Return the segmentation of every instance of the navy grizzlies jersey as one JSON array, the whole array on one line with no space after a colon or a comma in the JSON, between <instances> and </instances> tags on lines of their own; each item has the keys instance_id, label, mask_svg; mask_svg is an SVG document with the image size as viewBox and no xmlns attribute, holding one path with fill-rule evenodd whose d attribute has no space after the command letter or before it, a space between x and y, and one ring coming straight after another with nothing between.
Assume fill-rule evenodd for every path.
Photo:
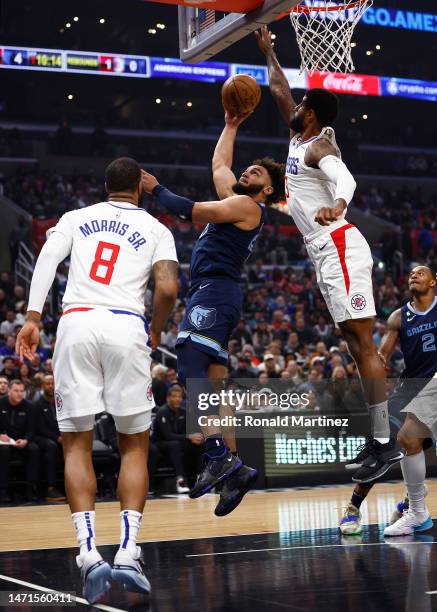
<instances>
[{"instance_id":1,"label":"navy grizzlies jersey","mask_svg":"<svg viewBox=\"0 0 437 612\"><path fill-rule=\"evenodd\" d=\"M252 230L242 230L230 223L215 224L211 223L207 225L197 241L192 254L190 268L190 280L191 288L195 288L199 282L205 279L218 278L226 278L236 281L240 280L244 263L250 255L257 237L263 225L265 211L264 204L260 204L262 211L260 222L257 227Z\"/></svg>"},{"instance_id":2,"label":"navy grizzlies jersey","mask_svg":"<svg viewBox=\"0 0 437 612\"><path fill-rule=\"evenodd\" d=\"M405 304L401 309L401 316L402 316L400 333L401 349L403 353L406 367L402 375L405 378L431 378L437 373L437 296L431 307L425 312L417 312L410 303Z\"/></svg>"}]
</instances>

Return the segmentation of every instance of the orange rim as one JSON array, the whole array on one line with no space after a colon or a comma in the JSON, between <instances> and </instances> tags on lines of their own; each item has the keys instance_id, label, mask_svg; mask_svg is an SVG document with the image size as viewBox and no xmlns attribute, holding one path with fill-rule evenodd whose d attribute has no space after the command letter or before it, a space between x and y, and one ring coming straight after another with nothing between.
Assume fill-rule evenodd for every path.
<instances>
[{"instance_id":1,"label":"orange rim","mask_svg":"<svg viewBox=\"0 0 437 612\"><path fill-rule=\"evenodd\" d=\"M360 6L368 0L358 0L350 3L333 6L318 6L310 7L301 4L294 7L289 10L288 13L301 13L308 14L315 11L324 12L331 12L344 10L348 9L352 9Z\"/></svg>"}]
</instances>

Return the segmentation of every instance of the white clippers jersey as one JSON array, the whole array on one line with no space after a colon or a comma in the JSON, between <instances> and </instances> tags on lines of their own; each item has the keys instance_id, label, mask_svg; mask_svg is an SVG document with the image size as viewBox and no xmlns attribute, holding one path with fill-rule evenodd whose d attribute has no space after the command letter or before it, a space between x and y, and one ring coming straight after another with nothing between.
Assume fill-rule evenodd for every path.
<instances>
[{"instance_id":1,"label":"white clippers jersey","mask_svg":"<svg viewBox=\"0 0 437 612\"><path fill-rule=\"evenodd\" d=\"M178 261L173 236L167 228L144 210L130 203L110 202L103 202L85 208L72 211L63 215L56 226L47 231L47 235L58 231L71 243L71 258L67 286L63 301L63 311L73 307L103 307L128 310L143 315L144 309L145 293L153 265L159 260L169 260Z\"/></svg>"},{"instance_id":2,"label":"white clippers jersey","mask_svg":"<svg viewBox=\"0 0 437 612\"><path fill-rule=\"evenodd\" d=\"M314 219L318 210L323 207L333 207L336 185L328 180L325 174L319 169L311 168L305 164L305 154L309 146L317 140L323 138L329 140L336 149L341 158L341 154L336 142L334 129L330 127L325 127L318 136L302 142L300 134L296 134L290 141L288 157L286 167L286 195L289 212L303 236L307 236L323 229ZM344 220L344 215L326 229L331 230Z\"/></svg>"}]
</instances>

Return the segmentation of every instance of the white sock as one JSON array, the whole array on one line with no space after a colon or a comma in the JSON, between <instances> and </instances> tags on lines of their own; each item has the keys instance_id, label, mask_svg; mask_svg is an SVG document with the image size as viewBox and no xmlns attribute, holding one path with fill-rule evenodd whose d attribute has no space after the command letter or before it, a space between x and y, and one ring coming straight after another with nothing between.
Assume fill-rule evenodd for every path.
<instances>
[{"instance_id":1,"label":"white sock","mask_svg":"<svg viewBox=\"0 0 437 612\"><path fill-rule=\"evenodd\" d=\"M121 528L120 549L128 550L133 556L136 551L137 539L142 518L142 514L136 511L128 510L124 510L120 512L120 524Z\"/></svg>"},{"instance_id":2,"label":"white sock","mask_svg":"<svg viewBox=\"0 0 437 612\"><path fill-rule=\"evenodd\" d=\"M409 508L416 513L422 513L426 512L424 497L425 490L426 466L424 451L421 452L414 455L407 455L400 462L403 475L407 488L409 496Z\"/></svg>"},{"instance_id":3,"label":"white sock","mask_svg":"<svg viewBox=\"0 0 437 612\"><path fill-rule=\"evenodd\" d=\"M387 443L390 438L390 429L388 407L388 402L385 401L378 404L372 405L369 406L369 410L371 427L371 434L375 439L383 444Z\"/></svg>"},{"instance_id":4,"label":"white sock","mask_svg":"<svg viewBox=\"0 0 437 612\"><path fill-rule=\"evenodd\" d=\"M95 539L95 531L94 527L95 519L95 511L84 511L71 514L76 533L77 538L80 548L80 554L83 555L96 548Z\"/></svg>"}]
</instances>

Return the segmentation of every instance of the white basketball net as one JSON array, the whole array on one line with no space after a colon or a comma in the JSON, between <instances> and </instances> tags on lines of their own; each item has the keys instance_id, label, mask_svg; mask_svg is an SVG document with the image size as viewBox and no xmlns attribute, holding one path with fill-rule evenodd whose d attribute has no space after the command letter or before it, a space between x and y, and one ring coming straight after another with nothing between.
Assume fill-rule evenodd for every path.
<instances>
[{"instance_id":1,"label":"white basketball net","mask_svg":"<svg viewBox=\"0 0 437 612\"><path fill-rule=\"evenodd\" d=\"M359 0L340 5L327 0L307 0L290 11L291 22L296 32L297 41L301 56L301 72L308 70L311 74L315 71L345 72L343 73L353 72L355 68L351 55L352 49L351 45L354 29L366 10L373 4L373 0Z\"/></svg>"}]
</instances>

